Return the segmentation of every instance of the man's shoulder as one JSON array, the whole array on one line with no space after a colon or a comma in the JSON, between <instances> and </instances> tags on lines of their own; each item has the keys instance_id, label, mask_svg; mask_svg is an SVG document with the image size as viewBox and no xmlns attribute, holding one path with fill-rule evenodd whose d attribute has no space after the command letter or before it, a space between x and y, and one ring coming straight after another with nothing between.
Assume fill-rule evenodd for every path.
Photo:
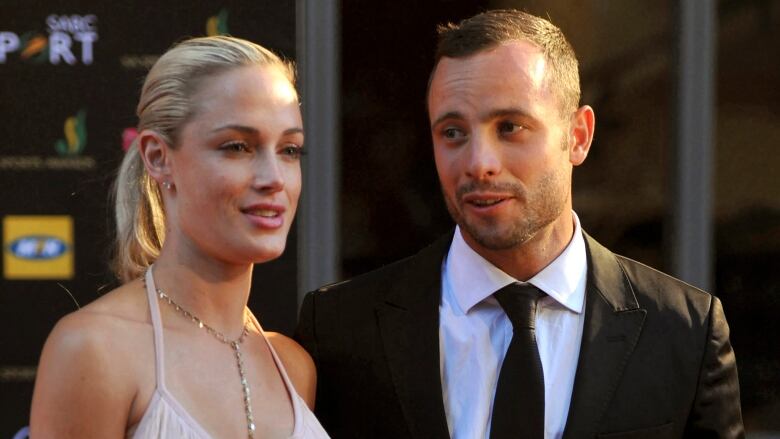
<instances>
[{"instance_id":1,"label":"man's shoulder","mask_svg":"<svg viewBox=\"0 0 780 439\"><path fill-rule=\"evenodd\" d=\"M619 254L615 254L619 264L628 278L632 280L635 284L643 286L652 286L663 289L683 292L697 298L705 299L711 297L711 294L695 286L664 272L640 262Z\"/></svg>"},{"instance_id":2,"label":"man's shoulder","mask_svg":"<svg viewBox=\"0 0 780 439\"><path fill-rule=\"evenodd\" d=\"M591 255L590 262L599 266L590 268L591 275L595 274L600 275L605 274L608 281L595 283L601 285L601 289L614 289L620 287L617 283L621 277L625 280L627 289L621 287L620 290L633 297L628 300L627 305L635 301L637 305L651 313L656 313L667 316L678 316L684 320L706 320L715 297L707 292L670 275L635 260L612 252L604 247L588 235L587 239L589 251ZM601 291L602 294L610 295L608 291Z\"/></svg>"},{"instance_id":3,"label":"man's shoulder","mask_svg":"<svg viewBox=\"0 0 780 439\"><path fill-rule=\"evenodd\" d=\"M409 267L413 266L417 255L412 255L348 279L323 286L312 292L312 294L326 296L347 295L356 292L362 293L382 290L392 281L405 273Z\"/></svg>"},{"instance_id":4,"label":"man's shoulder","mask_svg":"<svg viewBox=\"0 0 780 439\"><path fill-rule=\"evenodd\" d=\"M639 306L647 310L671 318L675 316L686 322L698 321L700 324L704 324L709 316L713 301L716 300L713 295L699 288L654 268L624 256L616 255L617 260L630 284Z\"/></svg>"},{"instance_id":5,"label":"man's shoulder","mask_svg":"<svg viewBox=\"0 0 780 439\"><path fill-rule=\"evenodd\" d=\"M308 294L316 297L320 300L346 300L352 297L359 297L360 302L366 302L369 297L380 298L390 289L400 284L413 284L419 281L424 283L424 279L439 279L441 272L441 264L446 253L452 238L452 233L444 235L415 254L346 280L323 286Z\"/></svg>"}]
</instances>

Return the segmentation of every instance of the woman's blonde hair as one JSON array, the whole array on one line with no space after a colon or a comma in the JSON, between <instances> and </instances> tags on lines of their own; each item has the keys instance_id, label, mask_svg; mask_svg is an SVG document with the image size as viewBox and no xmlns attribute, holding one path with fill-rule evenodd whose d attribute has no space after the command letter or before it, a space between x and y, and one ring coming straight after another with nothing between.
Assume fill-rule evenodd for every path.
<instances>
[{"instance_id":1,"label":"woman's blonde hair","mask_svg":"<svg viewBox=\"0 0 780 439\"><path fill-rule=\"evenodd\" d=\"M196 106L192 98L204 79L237 67L257 65L278 67L294 85L295 80L294 69L291 63L284 60L261 46L245 40L224 36L189 39L177 44L160 57L150 70L145 80L136 112L139 120L137 128L138 132L147 129L156 131L172 149L178 147L178 137L183 126L194 114ZM165 238L165 213L159 186L147 173L138 148L137 137L124 156L114 186L116 226L117 230L115 254L112 269L123 283L140 276L158 257Z\"/></svg>"}]
</instances>

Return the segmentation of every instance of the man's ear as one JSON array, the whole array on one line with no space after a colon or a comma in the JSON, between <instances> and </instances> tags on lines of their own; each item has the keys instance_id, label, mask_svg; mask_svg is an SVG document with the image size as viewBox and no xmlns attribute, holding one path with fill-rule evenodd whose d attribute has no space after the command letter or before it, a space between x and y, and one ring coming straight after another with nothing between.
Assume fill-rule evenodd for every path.
<instances>
[{"instance_id":1,"label":"man's ear","mask_svg":"<svg viewBox=\"0 0 780 439\"><path fill-rule=\"evenodd\" d=\"M152 130L143 130L138 136L138 143L139 153L142 158L148 174L159 184L172 184L171 167L171 149L169 145L160 134Z\"/></svg>"},{"instance_id":2,"label":"man's ear","mask_svg":"<svg viewBox=\"0 0 780 439\"><path fill-rule=\"evenodd\" d=\"M574 113L570 127L570 136L569 140L570 144L569 152L570 156L570 163L574 166L578 166L584 162L588 154L593 139L595 127L595 114L593 110L590 106L586 105L581 107Z\"/></svg>"}]
</instances>

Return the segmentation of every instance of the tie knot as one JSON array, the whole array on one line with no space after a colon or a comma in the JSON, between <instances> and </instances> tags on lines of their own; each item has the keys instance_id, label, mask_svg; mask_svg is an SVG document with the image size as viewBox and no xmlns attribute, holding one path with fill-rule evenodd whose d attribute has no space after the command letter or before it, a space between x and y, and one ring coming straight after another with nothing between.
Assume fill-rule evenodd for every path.
<instances>
[{"instance_id":1,"label":"tie knot","mask_svg":"<svg viewBox=\"0 0 780 439\"><path fill-rule=\"evenodd\" d=\"M505 287L494 293L494 296L504 310L511 322L515 330L522 328L531 329L535 329L535 317L538 300L546 294L531 284L520 284L514 283Z\"/></svg>"}]
</instances>

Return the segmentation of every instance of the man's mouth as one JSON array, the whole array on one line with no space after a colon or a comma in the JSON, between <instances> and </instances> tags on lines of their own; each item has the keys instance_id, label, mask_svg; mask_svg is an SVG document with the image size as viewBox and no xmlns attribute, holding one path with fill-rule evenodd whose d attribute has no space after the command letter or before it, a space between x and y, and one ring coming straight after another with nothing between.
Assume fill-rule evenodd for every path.
<instances>
[{"instance_id":1,"label":"man's mouth","mask_svg":"<svg viewBox=\"0 0 780 439\"><path fill-rule=\"evenodd\" d=\"M478 207L485 207L492 206L504 201L506 199L504 198L499 198L497 199L474 199L467 201L469 203L474 205Z\"/></svg>"}]
</instances>

